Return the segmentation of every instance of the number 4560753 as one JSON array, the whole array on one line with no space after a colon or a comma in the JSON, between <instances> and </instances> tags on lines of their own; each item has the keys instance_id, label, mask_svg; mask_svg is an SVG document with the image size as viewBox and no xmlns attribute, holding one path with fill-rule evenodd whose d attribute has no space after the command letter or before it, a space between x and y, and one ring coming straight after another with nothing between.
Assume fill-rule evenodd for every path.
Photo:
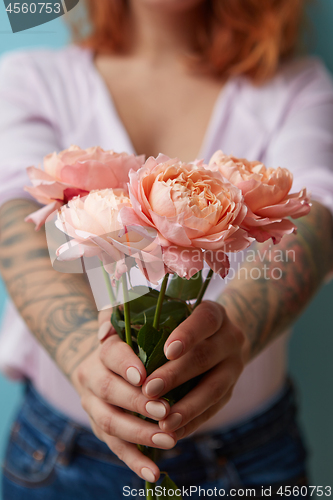
<instances>
[{"instance_id":1,"label":"number 4560753","mask_svg":"<svg viewBox=\"0 0 333 500\"><path fill-rule=\"evenodd\" d=\"M51 4L53 3L29 3L31 4L26 3L20 4L22 3L15 2L14 4L10 3L6 9L6 12L19 14L20 13L30 13L32 14L45 12L45 13L49 14L53 13L58 14L61 12L61 4L59 3Z\"/></svg>"}]
</instances>

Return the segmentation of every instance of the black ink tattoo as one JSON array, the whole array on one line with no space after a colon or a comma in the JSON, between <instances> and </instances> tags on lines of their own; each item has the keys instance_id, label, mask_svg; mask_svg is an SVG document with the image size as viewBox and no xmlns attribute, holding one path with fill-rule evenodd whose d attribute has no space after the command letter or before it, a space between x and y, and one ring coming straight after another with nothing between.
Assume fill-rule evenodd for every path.
<instances>
[{"instance_id":1,"label":"black ink tattoo","mask_svg":"<svg viewBox=\"0 0 333 500\"><path fill-rule=\"evenodd\" d=\"M45 348L66 376L70 377L74 369L90 354L96 349L99 344L97 337L97 311L87 279L83 274L64 274L54 270L51 265L45 234L43 229L36 233L32 224L24 223L24 218L30 213L36 209L36 204L28 200L14 200L5 204L0 210L0 270L9 294L30 330Z\"/></svg>"},{"instance_id":2,"label":"black ink tattoo","mask_svg":"<svg viewBox=\"0 0 333 500\"><path fill-rule=\"evenodd\" d=\"M291 235L284 237L280 243L273 248L287 255L294 255L294 260L284 259L278 262L274 261L273 253L269 251L272 245L268 242L252 246L257 258L253 261L244 263L243 268L246 273L241 277L230 282L220 299L232 320L247 334L251 345L251 355L255 356L281 333L287 328L293 324L319 288L328 272L332 269L333 256L332 217L328 210L315 202L309 215L297 221L297 235ZM260 276L256 279L246 278L255 269L260 269ZM262 272L265 267L265 273Z\"/></svg>"}]
</instances>

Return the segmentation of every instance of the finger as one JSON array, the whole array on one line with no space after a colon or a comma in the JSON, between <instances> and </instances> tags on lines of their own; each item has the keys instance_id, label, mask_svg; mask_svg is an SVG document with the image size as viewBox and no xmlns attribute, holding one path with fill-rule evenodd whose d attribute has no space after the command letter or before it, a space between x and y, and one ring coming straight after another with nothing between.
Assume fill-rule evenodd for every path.
<instances>
[{"instance_id":1,"label":"finger","mask_svg":"<svg viewBox=\"0 0 333 500\"><path fill-rule=\"evenodd\" d=\"M135 386L140 386L146 378L146 371L142 363L131 347L120 339L118 335L113 335L106 339L101 346L100 351L100 358L103 364L110 370L115 373L116 373L126 380L131 384Z\"/></svg>"},{"instance_id":2,"label":"finger","mask_svg":"<svg viewBox=\"0 0 333 500\"><path fill-rule=\"evenodd\" d=\"M98 322L99 326L108 321L110 322L112 313L112 308L107 308L109 309L104 309L98 312Z\"/></svg>"},{"instance_id":3,"label":"finger","mask_svg":"<svg viewBox=\"0 0 333 500\"><path fill-rule=\"evenodd\" d=\"M100 399L110 404L142 415L148 418L159 420L166 417L170 410L170 406L166 400L156 400L152 401L142 394L141 389L130 384L121 377L108 370L102 363L97 363L94 370L83 381L84 385L89 389Z\"/></svg>"},{"instance_id":4,"label":"finger","mask_svg":"<svg viewBox=\"0 0 333 500\"><path fill-rule=\"evenodd\" d=\"M117 333L111 323L111 320L112 308L110 309L106 309L99 312L98 317L99 330L98 331L98 339L102 342L109 336Z\"/></svg>"},{"instance_id":5,"label":"finger","mask_svg":"<svg viewBox=\"0 0 333 500\"><path fill-rule=\"evenodd\" d=\"M166 342L164 348L164 352L167 359L172 360L176 359L185 354L196 345L203 340L211 336L221 327L224 316L224 309L220 304L210 301L203 301L193 312L193 313L172 332Z\"/></svg>"},{"instance_id":6,"label":"finger","mask_svg":"<svg viewBox=\"0 0 333 500\"><path fill-rule=\"evenodd\" d=\"M172 410L167 417L159 422L160 429L166 432L171 432L186 425L211 407L219 404L234 385L242 368L236 366L237 361L229 360L219 364L202 378L198 385L172 407Z\"/></svg>"},{"instance_id":7,"label":"finger","mask_svg":"<svg viewBox=\"0 0 333 500\"><path fill-rule=\"evenodd\" d=\"M170 449L174 447L177 441L174 433L163 433L156 424L146 421L127 413L116 407L109 405L98 398L91 392L86 394L81 400L82 406L100 430L110 436L117 437L131 443L144 445L161 449Z\"/></svg>"},{"instance_id":8,"label":"finger","mask_svg":"<svg viewBox=\"0 0 333 500\"><path fill-rule=\"evenodd\" d=\"M231 331L226 327L221 331L209 337L196 346L186 354L178 359L165 364L148 376L142 387L143 393L149 398L161 397L174 388L193 378L206 372L227 358L234 355L237 351L238 345Z\"/></svg>"},{"instance_id":9,"label":"finger","mask_svg":"<svg viewBox=\"0 0 333 500\"><path fill-rule=\"evenodd\" d=\"M159 469L155 463L149 458L139 451L136 445L127 442L118 438L109 436L98 429L95 423L90 419L93 432L101 441L105 442L112 452L140 477L145 480L154 483L159 479L160 473Z\"/></svg>"},{"instance_id":10,"label":"finger","mask_svg":"<svg viewBox=\"0 0 333 500\"><path fill-rule=\"evenodd\" d=\"M107 322L102 323L98 330L98 338L102 344L109 336L117 334L116 333L116 331L109 321L105 321Z\"/></svg>"},{"instance_id":11,"label":"finger","mask_svg":"<svg viewBox=\"0 0 333 500\"><path fill-rule=\"evenodd\" d=\"M185 438L197 430L206 422L210 419L224 406L229 402L232 395L232 390L230 390L218 404L212 406L207 410L186 425L178 429L175 433L178 440Z\"/></svg>"}]
</instances>

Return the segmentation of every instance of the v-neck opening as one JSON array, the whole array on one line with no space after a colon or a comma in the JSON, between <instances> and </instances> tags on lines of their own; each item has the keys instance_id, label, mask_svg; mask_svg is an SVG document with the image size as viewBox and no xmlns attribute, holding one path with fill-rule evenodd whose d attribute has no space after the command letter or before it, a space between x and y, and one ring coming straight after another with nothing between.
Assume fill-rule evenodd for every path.
<instances>
[{"instance_id":1,"label":"v-neck opening","mask_svg":"<svg viewBox=\"0 0 333 500\"><path fill-rule=\"evenodd\" d=\"M214 133L223 115L222 110L227 103L227 98L234 83L234 79L229 79L221 88L216 98L209 117L208 124L205 131L197 157L192 159L203 159L208 161L210 147L214 139ZM112 94L104 78L97 68L94 61L94 54L92 50L88 49L80 49L86 51L89 56L89 62L93 71L94 75L102 93L106 105L110 112L111 121L116 121L128 150L126 152L130 154L138 155L132 141L131 137L120 116Z\"/></svg>"}]
</instances>

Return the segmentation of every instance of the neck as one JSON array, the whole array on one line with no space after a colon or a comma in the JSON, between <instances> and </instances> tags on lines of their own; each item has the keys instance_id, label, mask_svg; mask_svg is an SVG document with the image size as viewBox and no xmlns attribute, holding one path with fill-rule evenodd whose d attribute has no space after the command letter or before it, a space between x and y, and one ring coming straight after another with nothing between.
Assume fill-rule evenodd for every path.
<instances>
[{"instance_id":1,"label":"neck","mask_svg":"<svg viewBox=\"0 0 333 500\"><path fill-rule=\"evenodd\" d=\"M158 6L147 5L142 2L135 0L130 0L132 38L131 45L133 54L144 57L145 59L154 64L164 63L168 60L178 61L186 55L195 54L197 47L197 35L199 27L202 23L202 18L204 11L202 2L190 9L186 9L185 12L179 11L175 12L166 8L164 9Z\"/></svg>"}]
</instances>

